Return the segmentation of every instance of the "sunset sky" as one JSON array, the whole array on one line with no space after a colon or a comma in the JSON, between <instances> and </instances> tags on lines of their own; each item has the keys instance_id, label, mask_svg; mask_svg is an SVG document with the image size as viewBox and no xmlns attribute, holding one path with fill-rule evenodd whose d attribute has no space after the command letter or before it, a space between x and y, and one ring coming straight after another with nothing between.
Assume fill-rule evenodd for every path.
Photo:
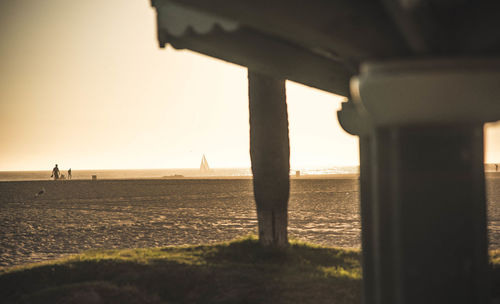
<instances>
[{"instance_id":1,"label":"sunset sky","mask_svg":"<svg viewBox=\"0 0 500 304\"><path fill-rule=\"evenodd\" d=\"M211 167L250 167L249 142L247 76L246 69L187 51L176 51L171 48L159 49L156 37L155 13L148 0L98 0L78 1L56 0L1 0L0 8L0 170L50 170L56 162L63 168L89 169L108 168L193 168L199 166L202 154L206 154ZM290 124L291 168L327 167L337 165L358 165L357 138L343 132L335 116L343 98L287 81L287 95ZM500 125L487 130L486 162L500 162Z\"/></svg>"}]
</instances>

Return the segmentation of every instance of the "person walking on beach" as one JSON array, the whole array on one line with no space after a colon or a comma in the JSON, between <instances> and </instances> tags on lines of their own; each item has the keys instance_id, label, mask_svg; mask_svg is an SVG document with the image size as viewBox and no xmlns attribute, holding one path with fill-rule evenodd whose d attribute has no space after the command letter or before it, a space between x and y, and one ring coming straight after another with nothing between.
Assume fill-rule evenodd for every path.
<instances>
[{"instance_id":1,"label":"person walking on beach","mask_svg":"<svg viewBox=\"0 0 500 304\"><path fill-rule=\"evenodd\" d=\"M68 173L68 180L71 179L72 179L72 172L71 168L69 168Z\"/></svg>"},{"instance_id":2,"label":"person walking on beach","mask_svg":"<svg viewBox=\"0 0 500 304\"><path fill-rule=\"evenodd\" d=\"M55 178L54 179L54 180L58 180L60 176L60 172L57 164L56 164L52 171L52 173L51 177Z\"/></svg>"}]
</instances>

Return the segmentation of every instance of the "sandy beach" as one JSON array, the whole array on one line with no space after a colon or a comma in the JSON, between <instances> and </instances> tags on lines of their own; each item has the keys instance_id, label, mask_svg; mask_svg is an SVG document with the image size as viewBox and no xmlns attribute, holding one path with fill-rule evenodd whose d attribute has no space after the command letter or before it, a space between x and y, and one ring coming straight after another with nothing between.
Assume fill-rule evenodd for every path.
<instances>
[{"instance_id":1,"label":"sandy beach","mask_svg":"<svg viewBox=\"0 0 500 304\"><path fill-rule=\"evenodd\" d=\"M235 179L159 179L113 180L32 181L0 182L0 268L26 263L42 261L97 248L133 248L220 242L255 233L257 225L251 180L247 178ZM359 193L357 176L336 176L336 178L292 178L289 208L289 233L290 237L310 242L332 246L360 248ZM487 178L490 243L490 249L500 249L500 175L491 173ZM43 187L46 192L38 198L34 197Z\"/></svg>"}]
</instances>

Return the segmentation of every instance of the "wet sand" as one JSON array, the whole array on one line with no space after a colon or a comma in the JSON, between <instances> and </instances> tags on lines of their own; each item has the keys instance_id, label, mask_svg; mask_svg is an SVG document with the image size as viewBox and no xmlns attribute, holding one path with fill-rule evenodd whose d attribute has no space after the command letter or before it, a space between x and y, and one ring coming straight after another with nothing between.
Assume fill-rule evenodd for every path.
<instances>
[{"instance_id":1,"label":"wet sand","mask_svg":"<svg viewBox=\"0 0 500 304\"><path fill-rule=\"evenodd\" d=\"M141 180L96 180L0 182L0 267L47 260L92 249L149 247L220 242L255 233L257 225L251 179L145 179ZM289 208L289 234L291 238L332 246L360 248L359 194L357 177L346 176L342 178L292 178ZM487 178L491 248L500 249L500 176ZM46 192L38 198L33 197L43 186Z\"/></svg>"}]
</instances>

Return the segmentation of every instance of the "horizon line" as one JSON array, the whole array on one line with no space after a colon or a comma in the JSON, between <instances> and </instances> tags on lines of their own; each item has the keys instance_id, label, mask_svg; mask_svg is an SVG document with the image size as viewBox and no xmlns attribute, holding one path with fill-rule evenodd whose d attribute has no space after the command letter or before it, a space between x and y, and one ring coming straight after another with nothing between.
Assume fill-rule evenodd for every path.
<instances>
[{"instance_id":1,"label":"horizon line","mask_svg":"<svg viewBox=\"0 0 500 304\"><path fill-rule=\"evenodd\" d=\"M186 167L164 168L86 168L68 167L60 170L66 170L70 168L74 171L77 170L83 170L87 171L92 170L199 170L199 167ZM290 170L325 169L339 167L358 167L361 165L357 164L358 165L333 165L321 166L299 167L295 168L290 166ZM50 171L53 169L31 169L9 170L4 170L0 169L0 172L27 172L46 171ZM210 169L218 170L231 169L246 169L251 170L251 166L249 167L211 167Z\"/></svg>"}]
</instances>

